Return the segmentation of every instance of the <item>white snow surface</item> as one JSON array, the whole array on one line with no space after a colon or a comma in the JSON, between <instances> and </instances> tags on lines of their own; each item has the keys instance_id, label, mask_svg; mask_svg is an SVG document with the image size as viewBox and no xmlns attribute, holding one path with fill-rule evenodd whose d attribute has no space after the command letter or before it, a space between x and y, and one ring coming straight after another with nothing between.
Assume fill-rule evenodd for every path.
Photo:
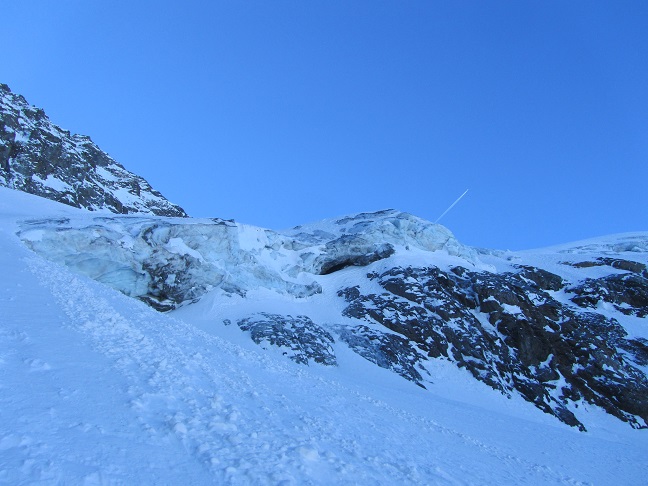
<instances>
[{"instance_id":1,"label":"white snow surface","mask_svg":"<svg viewBox=\"0 0 648 486\"><path fill-rule=\"evenodd\" d=\"M426 391L388 371L371 364L336 342L339 367L300 366L277 354L264 352L235 326L223 326L222 319L248 315L255 310L297 314L308 308L311 317L323 323L339 314L328 290L354 278L354 267L325 277L310 275L323 286L324 292L301 298L263 286L248 290L247 297L210 291L201 301L164 315L111 288L30 251L16 235L26 221L68 218L78 227L97 225L97 215L0 187L0 306L0 484L273 484L428 484L451 485L494 484L644 484L648 473L648 430L635 430L594 408L588 412L587 434L568 427L519 398L507 399L441 359L433 363L433 385ZM411 236L410 249L398 249L401 260L426 258L450 264L457 259L485 268L504 269L520 255L504 252L481 253L459 245L431 234ZM568 279L570 267L557 263L624 241L633 241L635 250L648 242L648 233L596 239L584 245L530 252L531 257L561 270ZM279 233L238 225L239 246L254 249L260 240ZM186 254L197 250L177 235L166 241L168 251ZM595 266L591 272L610 271ZM30 236L38 242L37 229ZM431 244L435 252L422 248Z\"/></svg>"}]
</instances>

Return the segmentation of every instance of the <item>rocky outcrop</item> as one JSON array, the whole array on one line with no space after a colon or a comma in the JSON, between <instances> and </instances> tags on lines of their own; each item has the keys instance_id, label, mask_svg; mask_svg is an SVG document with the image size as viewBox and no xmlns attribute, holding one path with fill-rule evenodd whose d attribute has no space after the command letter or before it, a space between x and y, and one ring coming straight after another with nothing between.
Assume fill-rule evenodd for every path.
<instances>
[{"instance_id":1,"label":"rocky outcrop","mask_svg":"<svg viewBox=\"0 0 648 486\"><path fill-rule=\"evenodd\" d=\"M104 152L87 136L73 135L52 123L43 110L29 105L24 98L11 92L8 86L0 83L0 185L57 201L76 207L92 210L108 210L118 214L143 213L163 216L186 217L185 211L167 200L144 179L128 171Z\"/></svg>"},{"instance_id":2,"label":"rocky outcrop","mask_svg":"<svg viewBox=\"0 0 648 486\"><path fill-rule=\"evenodd\" d=\"M367 275L385 291L381 293L363 292L359 286L342 289L338 294L349 303L343 314L349 317L379 324L415 343L429 358L445 358L468 370L477 379L506 394L516 393L567 424L584 428L573 411L581 400L598 406L635 427L646 427L648 419L648 379L637 366L645 361L646 343L630 339L618 322L595 313L576 311L554 299L546 290L555 286L560 278L545 271L526 267L519 273L473 272L459 266L446 273L435 267L398 267L382 273ZM409 365L416 366L420 360L417 356Z\"/></svg>"},{"instance_id":3,"label":"rocky outcrop","mask_svg":"<svg viewBox=\"0 0 648 486\"><path fill-rule=\"evenodd\" d=\"M648 279L648 271L645 265L641 263L618 258L600 257L588 262L588 260L565 264L578 268L585 268L607 266L617 269L634 273Z\"/></svg>"},{"instance_id":4,"label":"rocky outcrop","mask_svg":"<svg viewBox=\"0 0 648 486\"><path fill-rule=\"evenodd\" d=\"M570 299L576 304L585 308L596 308L603 303L611 304L616 310L626 315L632 315L645 318L648 314L648 279L637 274L618 274L596 279L587 279L583 282L569 288L566 291L576 295Z\"/></svg>"},{"instance_id":5,"label":"rocky outcrop","mask_svg":"<svg viewBox=\"0 0 648 486\"><path fill-rule=\"evenodd\" d=\"M335 341L329 333L306 316L284 316L275 314L262 313L237 321L238 326L244 331L249 332L253 341L265 349L274 348L278 350L284 355L297 363L308 365L312 361L323 365L336 366L337 362L332 346Z\"/></svg>"},{"instance_id":6,"label":"rocky outcrop","mask_svg":"<svg viewBox=\"0 0 648 486\"><path fill-rule=\"evenodd\" d=\"M356 326L336 326L335 329L341 341L348 345L350 349L369 361L374 363L380 367L392 371L424 388L424 379L422 374L429 375L423 364L426 359L425 354L411 341L398 334L381 331L361 324Z\"/></svg>"}]
</instances>

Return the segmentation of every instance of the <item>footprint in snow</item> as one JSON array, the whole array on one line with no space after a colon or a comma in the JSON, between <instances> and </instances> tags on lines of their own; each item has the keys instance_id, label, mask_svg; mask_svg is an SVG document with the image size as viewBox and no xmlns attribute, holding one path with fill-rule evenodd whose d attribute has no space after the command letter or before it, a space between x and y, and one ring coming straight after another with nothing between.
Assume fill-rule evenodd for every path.
<instances>
[{"instance_id":1,"label":"footprint in snow","mask_svg":"<svg viewBox=\"0 0 648 486\"><path fill-rule=\"evenodd\" d=\"M51 366L46 362L40 359L37 358L33 359L25 359L23 362L29 367L30 371L38 372L39 371L46 371L51 370Z\"/></svg>"}]
</instances>

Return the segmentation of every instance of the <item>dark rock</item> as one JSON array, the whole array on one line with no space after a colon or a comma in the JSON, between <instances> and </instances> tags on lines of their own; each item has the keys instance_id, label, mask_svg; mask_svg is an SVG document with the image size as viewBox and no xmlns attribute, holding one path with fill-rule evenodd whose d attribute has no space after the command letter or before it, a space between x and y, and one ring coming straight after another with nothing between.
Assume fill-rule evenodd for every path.
<instances>
[{"instance_id":1,"label":"dark rock","mask_svg":"<svg viewBox=\"0 0 648 486\"><path fill-rule=\"evenodd\" d=\"M388 333L370 328L364 325L356 326L339 326L335 328L340 340L344 342L355 352L369 361L374 363L383 368L391 370L409 380L424 388L423 379L421 371L426 372L422 364L425 359L425 354L420 351L415 344L399 335Z\"/></svg>"},{"instance_id":2,"label":"dark rock","mask_svg":"<svg viewBox=\"0 0 648 486\"><path fill-rule=\"evenodd\" d=\"M565 290L576 295L570 299L579 306L586 308L595 308L602 302L612 304L616 310L626 315L634 315L638 317L644 317L648 315L648 279L633 273L627 274L617 274L595 279L588 279L577 285L571 287Z\"/></svg>"},{"instance_id":3,"label":"dark rock","mask_svg":"<svg viewBox=\"0 0 648 486\"><path fill-rule=\"evenodd\" d=\"M603 258L598 259L608 265L614 268L627 271L643 276L644 278L648 278L648 274L647 272L646 265L637 262L621 259Z\"/></svg>"},{"instance_id":4,"label":"dark rock","mask_svg":"<svg viewBox=\"0 0 648 486\"><path fill-rule=\"evenodd\" d=\"M518 276L524 279L532 281L539 289L544 290L557 291L564 287L564 283L561 277L545 270L529 266L520 266L521 270L518 274Z\"/></svg>"},{"instance_id":5,"label":"dark rock","mask_svg":"<svg viewBox=\"0 0 648 486\"><path fill-rule=\"evenodd\" d=\"M311 360L317 363L336 367L337 361L333 349L334 339L328 332L316 324L306 316L284 316L275 314L261 313L236 322L243 331L250 331L251 339L265 349L271 347L278 348L285 355L295 362L307 365Z\"/></svg>"},{"instance_id":6,"label":"dark rock","mask_svg":"<svg viewBox=\"0 0 648 486\"><path fill-rule=\"evenodd\" d=\"M600 257L592 261L587 261L572 263L562 263L578 268L586 268L598 266L609 266L616 269L628 271L641 276L644 278L648 278L648 271L645 265L641 263L624 259L604 257Z\"/></svg>"},{"instance_id":7,"label":"dark rock","mask_svg":"<svg viewBox=\"0 0 648 486\"><path fill-rule=\"evenodd\" d=\"M631 356L635 363L636 363L640 366L648 367L648 340L644 338L637 338L631 339L621 343L621 347Z\"/></svg>"},{"instance_id":8,"label":"dark rock","mask_svg":"<svg viewBox=\"0 0 648 486\"><path fill-rule=\"evenodd\" d=\"M572 263L570 262L561 262L562 264L572 266L576 268L589 268L597 266L601 266L604 265L596 261L583 261L581 262Z\"/></svg>"},{"instance_id":9,"label":"dark rock","mask_svg":"<svg viewBox=\"0 0 648 486\"><path fill-rule=\"evenodd\" d=\"M566 423L585 429L571 409L579 399L598 406L635 427L645 427L648 419L648 380L636 367L648 358L645 342L627 339L625 331L615 320L590 312L577 312L552 298L545 290L555 290L559 280L550 273L527 267L520 273L497 274L460 269L444 272L435 267L415 268L397 267L381 274L369 274L386 292L379 294L362 292L360 287L344 288L337 294L347 301L346 316L380 324L412 342L430 358L445 357L470 371L474 377L505 394L518 393L539 408ZM638 277L629 273L621 282L625 284ZM420 366L418 356L409 366Z\"/></svg>"}]
</instances>

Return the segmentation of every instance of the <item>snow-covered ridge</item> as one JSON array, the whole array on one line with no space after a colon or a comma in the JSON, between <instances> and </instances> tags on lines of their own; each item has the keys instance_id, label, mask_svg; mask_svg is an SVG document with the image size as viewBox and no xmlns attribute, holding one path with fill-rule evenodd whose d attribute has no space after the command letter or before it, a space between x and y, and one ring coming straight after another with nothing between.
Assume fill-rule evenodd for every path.
<instances>
[{"instance_id":1,"label":"snow-covered ridge","mask_svg":"<svg viewBox=\"0 0 648 486\"><path fill-rule=\"evenodd\" d=\"M186 216L184 210L168 201L144 179L128 171L104 152L87 136L72 134L52 123L42 109L31 106L22 96L12 93L7 85L0 84L0 185L16 189L77 207L98 211L108 211L121 214L138 213L172 216Z\"/></svg>"},{"instance_id":2,"label":"snow-covered ridge","mask_svg":"<svg viewBox=\"0 0 648 486\"><path fill-rule=\"evenodd\" d=\"M609 253L612 254L627 253L639 255L648 253L648 233L644 232L631 232L590 239L572 243L568 245L562 245L551 248L559 253L579 254L596 253L605 254Z\"/></svg>"}]
</instances>

